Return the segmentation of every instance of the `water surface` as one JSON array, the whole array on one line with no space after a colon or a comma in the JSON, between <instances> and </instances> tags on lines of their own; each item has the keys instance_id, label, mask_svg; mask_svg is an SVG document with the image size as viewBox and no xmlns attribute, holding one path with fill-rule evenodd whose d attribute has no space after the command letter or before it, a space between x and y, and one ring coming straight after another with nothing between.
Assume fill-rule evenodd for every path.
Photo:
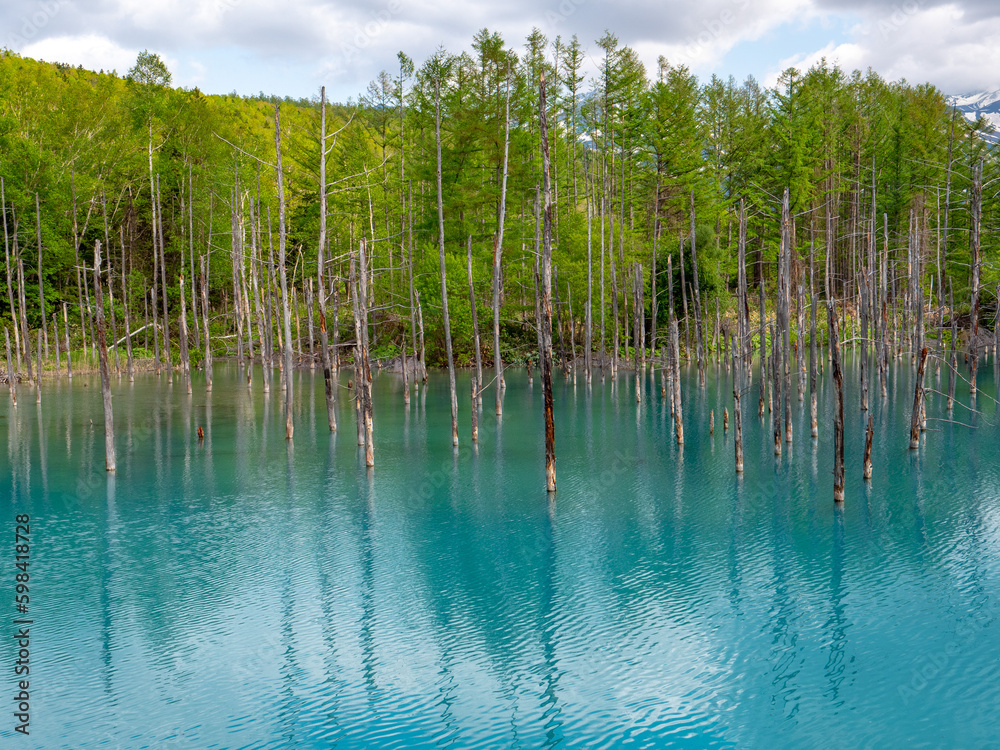
<instances>
[{"instance_id":1,"label":"water surface","mask_svg":"<svg viewBox=\"0 0 1000 750\"><path fill-rule=\"evenodd\" d=\"M398 376L382 373L375 380L376 468L368 473L358 447L349 390L340 389L339 433L327 433L321 372L295 372L295 440L286 444L280 395L248 392L235 366L216 366L215 391L207 395L196 373L193 396L153 375L115 384L118 476L106 477L99 380L49 383L39 410L26 390L15 409L0 407L5 532L12 538L15 512L32 515L32 705L30 738L15 737L9 711L0 723L3 747L88 748L760 747L989 747L1000 738L1000 445L994 381L984 368L976 414L959 407L948 424L941 397L930 394L926 439L917 452L907 450L912 370L901 362L890 373L888 400L873 392L875 474L870 487L860 479L865 415L858 409L856 369L847 369L847 501L842 509L832 503L832 394L825 380L820 393L820 438L809 439L808 402L794 404L795 441L775 460L769 422L757 418L757 381L745 399L746 475L734 475L732 434L722 430L722 407L732 410L730 381L713 369L703 392L689 370L685 384L685 447L677 448L657 380L637 405L631 373L612 383L556 380L557 498L545 494L541 390L520 372L508 373L503 421L498 424L487 392L477 448L469 443L468 373L459 376L462 447L451 449L447 377L436 374L405 409ZM6 704L13 695L14 645L3 637L0 650ZM3 545L0 601L13 597L13 545ZM708 413L716 410L716 434L708 435ZM931 368L928 386L945 389Z\"/></svg>"}]
</instances>

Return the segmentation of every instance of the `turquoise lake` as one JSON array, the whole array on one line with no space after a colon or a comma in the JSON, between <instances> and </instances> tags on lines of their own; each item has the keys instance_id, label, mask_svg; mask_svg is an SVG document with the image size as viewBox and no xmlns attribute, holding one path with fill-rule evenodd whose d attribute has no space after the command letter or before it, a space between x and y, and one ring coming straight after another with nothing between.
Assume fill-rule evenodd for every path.
<instances>
[{"instance_id":1,"label":"turquoise lake","mask_svg":"<svg viewBox=\"0 0 1000 750\"><path fill-rule=\"evenodd\" d=\"M857 368L846 367L847 485L843 508L832 502L832 389L829 369L821 380L819 440L809 438L809 400L794 403L794 441L775 459L769 418L757 417L757 374L744 401L745 475L734 473L733 431L723 432L722 409L733 404L726 371L710 367L704 391L690 368L684 372L685 446L677 448L667 407L647 376L638 405L631 371L591 386L554 377L558 494L545 494L541 380L529 386L524 369L509 371L502 423L493 414L493 390L485 393L477 448L469 440L469 372L459 373L461 448L451 448L447 374L435 372L405 408L399 375L375 375L375 470L368 472L357 443L348 371L342 372L337 434L327 432L322 371L295 371L295 438L285 443L281 392L263 395L258 367L251 392L235 364L217 364L214 391L207 395L199 372L189 397L179 376L114 380L118 475L106 476L99 378L47 381L40 408L27 387L0 406L3 543L0 547L0 748L824 748L997 747L1000 743L1000 434L992 361L980 371L975 413L962 382L952 423L940 395L928 393L928 429L918 451L907 450L915 368L901 361L890 366L887 400L872 388L874 477L867 486L860 471L867 415L858 410ZM15 514L31 515L31 735L14 734ZM927 387L946 391L946 372L929 367Z\"/></svg>"}]
</instances>

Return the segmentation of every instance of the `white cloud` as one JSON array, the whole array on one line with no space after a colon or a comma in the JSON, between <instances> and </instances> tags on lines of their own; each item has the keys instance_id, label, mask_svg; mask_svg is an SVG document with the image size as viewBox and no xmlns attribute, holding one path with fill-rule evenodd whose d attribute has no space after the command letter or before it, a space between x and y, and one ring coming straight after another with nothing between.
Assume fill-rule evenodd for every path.
<instances>
[{"instance_id":1,"label":"white cloud","mask_svg":"<svg viewBox=\"0 0 1000 750\"><path fill-rule=\"evenodd\" d=\"M22 49L22 55L51 62L59 62L82 66L89 69L110 71L115 70L122 75L134 65L138 51L124 48L108 38L94 34L88 34L81 36L62 36L50 37L28 45Z\"/></svg>"},{"instance_id":2,"label":"white cloud","mask_svg":"<svg viewBox=\"0 0 1000 750\"><path fill-rule=\"evenodd\" d=\"M159 53L184 83L204 85L206 91L256 91L260 86L287 95L308 95L326 83L332 97L356 96L381 69L395 70L397 52L403 50L420 65L440 44L453 54L470 48L473 35L483 26L501 34L509 46L521 52L526 36L535 25L551 39L576 35L593 59L601 56L595 41L608 29L638 53L653 77L660 54L674 64L685 64L702 77L715 72L743 78L750 73L767 82L788 65L804 68L824 57L848 69L874 67L884 78L933 83L949 93L1000 86L1000 8L991 0L698 0L619 0L613 7L598 0L509 0L502 4L453 0L284 0L49 0L5 0L0 6L0 28L9 29L10 46L26 55L98 68L128 70L141 48ZM747 69L727 69L737 57Z\"/></svg>"},{"instance_id":3,"label":"white cloud","mask_svg":"<svg viewBox=\"0 0 1000 750\"><path fill-rule=\"evenodd\" d=\"M752 4L747 0L726 0L724 1L698 5L687 26L687 30L682 38L674 40L646 40L642 46L657 47L673 65L685 65L692 69L703 70L716 68L733 48L745 42L755 42L774 29L791 21L806 22L818 15L811 0L761 0Z\"/></svg>"},{"instance_id":4,"label":"white cloud","mask_svg":"<svg viewBox=\"0 0 1000 750\"><path fill-rule=\"evenodd\" d=\"M1000 8L991 17L981 12L967 13L962 5L955 2L926 8L913 0L886 8L873 8L863 13L866 20L851 30L852 41L829 44L818 50L779 61L764 79L771 86L782 69L793 66L804 70L824 57L847 70L871 68L887 80L905 79L912 84L929 82L949 94L1000 88Z\"/></svg>"}]
</instances>

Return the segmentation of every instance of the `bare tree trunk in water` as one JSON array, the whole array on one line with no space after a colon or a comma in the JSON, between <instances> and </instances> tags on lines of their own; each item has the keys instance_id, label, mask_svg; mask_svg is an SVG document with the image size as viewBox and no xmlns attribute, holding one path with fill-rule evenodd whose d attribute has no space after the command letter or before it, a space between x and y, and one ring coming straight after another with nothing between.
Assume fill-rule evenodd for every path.
<instances>
[{"instance_id":1,"label":"bare tree trunk in water","mask_svg":"<svg viewBox=\"0 0 1000 750\"><path fill-rule=\"evenodd\" d=\"M543 246L541 263L542 283L541 305L543 314L541 363L545 418L545 442L546 490L551 493L556 491L554 423L552 381L552 270L551 266L552 254L552 198L550 178L549 148L547 130L546 91L544 70L540 78L540 124L544 193L544 213Z\"/></svg>"},{"instance_id":2,"label":"bare tree trunk in water","mask_svg":"<svg viewBox=\"0 0 1000 750\"><path fill-rule=\"evenodd\" d=\"M832 372L836 394L836 402L834 420L834 498L835 502L844 502L844 429L843 406L843 373L841 368L838 323L833 303L828 300L827 305L832 363Z\"/></svg>"},{"instance_id":3,"label":"bare tree trunk in water","mask_svg":"<svg viewBox=\"0 0 1000 750\"><path fill-rule=\"evenodd\" d=\"M292 352L291 345L291 325L286 268L286 230L280 131L279 106L275 105L275 130L277 193L279 214L279 257L278 261L282 296L284 341L285 405L286 440L292 440L294 431L292 402L293 402Z\"/></svg>"},{"instance_id":4,"label":"bare tree trunk in water","mask_svg":"<svg viewBox=\"0 0 1000 750\"><path fill-rule=\"evenodd\" d=\"M439 234L439 249L443 321L446 341L446 354L448 361L449 379L451 403L452 441L454 446L459 446L458 427L458 409L453 350L449 316L446 278L445 239L443 205L440 100L440 78L434 78L435 94L435 131L437 158L436 180L437 184L437 199Z\"/></svg>"},{"instance_id":5,"label":"bare tree trunk in water","mask_svg":"<svg viewBox=\"0 0 1000 750\"><path fill-rule=\"evenodd\" d=\"M94 285L97 307L97 336L99 352L105 427L105 437L106 471L111 472L116 472L116 457L115 452L112 401L110 386L110 370L107 353L106 336L106 330L101 282L101 261L100 254L101 244L99 240L95 242L94 261Z\"/></svg>"},{"instance_id":6,"label":"bare tree trunk in water","mask_svg":"<svg viewBox=\"0 0 1000 750\"><path fill-rule=\"evenodd\" d=\"M495 237L493 264L493 328L496 407L496 416L502 416L502 393L504 385L503 366L500 348L500 297L501 267L508 171L510 124L509 108L510 102L510 75L508 70L506 91L504 159L497 233ZM481 378L478 386L482 388Z\"/></svg>"},{"instance_id":7,"label":"bare tree trunk in water","mask_svg":"<svg viewBox=\"0 0 1000 750\"><path fill-rule=\"evenodd\" d=\"M317 284L319 305L321 358L324 374L324 382L329 431L335 432L337 428L335 411L336 393L329 343L326 312L325 256L327 224L326 145L326 109L325 86L321 90L321 127L320 150L320 217L319 238L317 252Z\"/></svg>"}]
</instances>

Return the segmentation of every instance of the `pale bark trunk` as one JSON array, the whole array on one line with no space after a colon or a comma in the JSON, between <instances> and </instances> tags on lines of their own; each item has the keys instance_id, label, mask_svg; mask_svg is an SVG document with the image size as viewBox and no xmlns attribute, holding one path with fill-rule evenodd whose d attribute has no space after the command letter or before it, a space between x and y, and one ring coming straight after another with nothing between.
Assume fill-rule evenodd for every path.
<instances>
[{"instance_id":1,"label":"pale bark trunk","mask_svg":"<svg viewBox=\"0 0 1000 750\"><path fill-rule=\"evenodd\" d=\"M477 383L483 383L482 370L481 345L478 323L478 317L473 283L472 260L472 235L468 235L467 261L467 265L472 323L473 329L473 333ZM481 394L477 394L476 399L477 406L481 401Z\"/></svg>"},{"instance_id":2,"label":"pale bark trunk","mask_svg":"<svg viewBox=\"0 0 1000 750\"><path fill-rule=\"evenodd\" d=\"M454 446L459 446L458 427L458 408L452 340L449 315L446 276L445 241L442 176L441 133L440 98L440 80L435 77L435 118L437 206L438 216L440 275L442 302L442 312L446 343L446 353L448 364L451 410L452 434L452 442Z\"/></svg>"},{"instance_id":3,"label":"pale bark trunk","mask_svg":"<svg viewBox=\"0 0 1000 750\"><path fill-rule=\"evenodd\" d=\"M870 411L866 432L866 437L863 461L863 478L870 481L872 474L872 465L871 456L873 437L873 428L874 426L873 415Z\"/></svg>"},{"instance_id":4,"label":"pale bark trunk","mask_svg":"<svg viewBox=\"0 0 1000 750\"><path fill-rule=\"evenodd\" d=\"M368 287L368 262L366 241L362 239L360 245L360 271L358 279L359 285L357 298L361 314L360 318L361 326L361 374L360 392L362 399L362 412L364 424L366 466L370 468L374 466L373 421L372 386L372 380L369 356L368 315L368 298L365 292Z\"/></svg>"},{"instance_id":5,"label":"pale bark trunk","mask_svg":"<svg viewBox=\"0 0 1000 750\"><path fill-rule=\"evenodd\" d=\"M681 395L680 370L679 329L677 321L675 318L671 323L671 334L673 353L673 410L675 426L675 434L676 442L681 446L684 442L683 419Z\"/></svg>"},{"instance_id":6,"label":"pale bark trunk","mask_svg":"<svg viewBox=\"0 0 1000 750\"><path fill-rule=\"evenodd\" d=\"M279 267L283 312L285 393L285 406L286 440L293 439L294 428L293 421L293 387L291 337L291 318L289 304L286 265L286 228L283 179L279 107L275 104L275 134L277 193L279 216Z\"/></svg>"},{"instance_id":7,"label":"pale bark trunk","mask_svg":"<svg viewBox=\"0 0 1000 750\"><path fill-rule=\"evenodd\" d=\"M765 287L763 277L761 277L759 288L759 333L760 379L759 400L758 407L759 417L763 418L765 411L765 402L767 386L767 359L766 326Z\"/></svg>"},{"instance_id":8,"label":"pale bark trunk","mask_svg":"<svg viewBox=\"0 0 1000 750\"><path fill-rule=\"evenodd\" d=\"M326 136L326 98L324 85L321 89L321 120L319 177L320 197L320 218L317 269L317 287L318 291L321 357L324 374L324 385L329 431L335 432L337 428L335 409L336 393L335 371L331 359L326 308L327 299L325 277L327 227ZM411 299L412 297L412 279L411 281Z\"/></svg>"},{"instance_id":9,"label":"pale bark trunk","mask_svg":"<svg viewBox=\"0 0 1000 750\"><path fill-rule=\"evenodd\" d=\"M0 176L0 212L3 216L3 225L5 252L5 266L7 287L8 301L11 316L14 323L15 345L15 351L20 352L20 342L18 328L19 315L15 304L12 283L11 259L8 236L7 211L5 197L5 184L3 178ZM79 279L79 270L77 270L78 277Z\"/></svg>"},{"instance_id":10,"label":"pale bark trunk","mask_svg":"<svg viewBox=\"0 0 1000 750\"><path fill-rule=\"evenodd\" d=\"M105 427L105 437L106 471L111 472L116 472L116 460L114 438L112 399L110 387L110 375L106 342L105 320L101 287L101 259L100 254L101 244L99 240L95 243L94 260L94 286L97 308L97 340L99 352Z\"/></svg>"},{"instance_id":11,"label":"pale bark trunk","mask_svg":"<svg viewBox=\"0 0 1000 750\"><path fill-rule=\"evenodd\" d=\"M38 279L38 287L40 314L43 322L42 335L44 338L46 357L48 356L48 339L47 332L44 326L44 322L46 318L42 262L42 240L40 214L40 206L38 193L36 191L36 228L38 259L37 269Z\"/></svg>"},{"instance_id":12,"label":"pale bark trunk","mask_svg":"<svg viewBox=\"0 0 1000 750\"><path fill-rule=\"evenodd\" d=\"M543 313L542 330L541 373L543 389L545 420L545 442L546 490L551 493L556 491L554 417L552 383L552 258L552 198L550 178L549 148L547 130L546 93L544 70L540 78L540 124L544 195L544 220L541 267L542 277L542 293L541 304Z\"/></svg>"},{"instance_id":13,"label":"pale bark trunk","mask_svg":"<svg viewBox=\"0 0 1000 750\"><path fill-rule=\"evenodd\" d=\"M593 282L592 277L592 197L586 169L587 160L585 156L585 173L584 177L587 218L587 297L585 318L584 343L585 369L585 377L588 385L592 383L592 291ZM576 178L574 169L574 192L576 192Z\"/></svg>"},{"instance_id":14,"label":"pale bark trunk","mask_svg":"<svg viewBox=\"0 0 1000 750\"><path fill-rule=\"evenodd\" d=\"M921 413L924 394L923 384L926 361L928 352L926 347L921 350L916 379L913 405L913 409L911 414L910 437L910 441L909 446L912 451L919 447L919 440L921 429Z\"/></svg>"},{"instance_id":15,"label":"pale bark trunk","mask_svg":"<svg viewBox=\"0 0 1000 750\"><path fill-rule=\"evenodd\" d=\"M172 364L169 321L165 260L165 247L163 237L163 223L159 175L156 176L156 201L159 218L158 226L160 269L160 277L162 296L163 347L167 366L168 382L172 381Z\"/></svg>"},{"instance_id":16,"label":"pale bark trunk","mask_svg":"<svg viewBox=\"0 0 1000 750\"><path fill-rule=\"evenodd\" d=\"M971 320L972 332L969 354L970 374L970 393L973 397L977 392L977 375L979 352L978 336L979 332L980 298L980 229L982 205L982 161L973 168L973 177L971 199L971 247L972 283Z\"/></svg>"},{"instance_id":17,"label":"pale bark trunk","mask_svg":"<svg viewBox=\"0 0 1000 750\"><path fill-rule=\"evenodd\" d=\"M510 80L508 71L506 90L504 158L497 232L495 240L493 263L493 328L495 387L495 407L497 416L502 416L502 394L504 386L503 367L500 345L500 300L501 266L506 205L506 191L507 187L510 133L510 117L509 113L510 97ZM480 389L483 384L480 378Z\"/></svg>"},{"instance_id":18,"label":"pale bark trunk","mask_svg":"<svg viewBox=\"0 0 1000 750\"><path fill-rule=\"evenodd\" d=\"M191 395L192 391L188 346L186 303L186 296L183 271L179 276L179 287L181 303L180 336L180 350L182 372L185 379L187 393Z\"/></svg>"},{"instance_id":19,"label":"pale bark trunk","mask_svg":"<svg viewBox=\"0 0 1000 750\"><path fill-rule=\"evenodd\" d=\"M16 375L13 366L11 354L9 333L5 326L6 363L7 365L7 375L9 395L13 406L16 407L17 403L15 383Z\"/></svg>"},{"instance_id":20,"label":"pale bark trunk","mask_svg":"<svg viewBox=\"0 0 1000 750\"><path fill-rule=\"evenodd\" d=\"M699 373L699 384L701 388L705 386L704 360L705 356L701 309L697 254L694 192L692 190L690 206L690 223L691 253L693 276L693 297L695 305L695 316L697 361Z\"/></svg>"},{"instance_id":21,"label":"pale bark trunk","mask_svg":"<svg viewBox=\"0 0 1000 750\"><path fill-rule=\"evenodd\" d=\"M209 319L208 314L208 289L207 260L205 256L201 256L201 277L200 281L201 297L201 304L203 321L204 339L204 368L206 380L206 391L211 393L213 376L212 367L212 355L210 341Z\"/></svg>"},{"instance_id":22,"label":"pale bark trunk","mask_svg":"<svg viewBox=\"0 0 1000 750\"><path fill-rule=\"evenodd\" d=\"M65 331L66 349L66 363L68 379L72 380L73 375L72 371L70 342L70 334L68 320L68 306L66 302L63 302L63 307ZM130 373L130 380L131 378L131 371Z\"/></svg>"},{"instance_id":23,"label":"pale bark trunk","mask_svg":"<svg viewBox=\"0 0 1000 750\"><path fill-rule=\"evenodd\" d=\"M844 428L843 405L843 376L840 359L840 347L838 329L838 323L833 303L828 300L827 304L832 364L832 373L835 387L836 397L834 420L834 498L835 502L844 502Z\"/></svg>"}]
</instances>

